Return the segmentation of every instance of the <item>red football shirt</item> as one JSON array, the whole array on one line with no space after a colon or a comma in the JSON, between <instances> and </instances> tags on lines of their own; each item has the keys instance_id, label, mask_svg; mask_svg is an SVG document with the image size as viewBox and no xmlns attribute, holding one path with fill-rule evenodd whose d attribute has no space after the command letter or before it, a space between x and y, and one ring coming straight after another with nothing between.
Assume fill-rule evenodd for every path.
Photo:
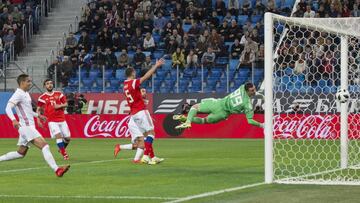
<instances>
[{"instance_id":1,"label":"red football shirt","mask_svg":"<svg viewBox=\"0 0 360 203\"><path fill-rule=\"evenodd\" d=\"M65 121L64 109L63 108L55 110L54 106L56 105L54 104L62 104L66 103L66 97L61 92L57 91L53 91L51 94L47 92L43 94L38 98L38 103L36 104L40 107L44 108L44 114L47 118L48 123L49 122L61 122Z\"/></svg>"},{"instance_id":2,"label":"red football shirt","mask_svg":"<svg viewBox=\"0 0 360 203\"><path fill-rule=\"evenodd\" d=\"M136 79L132 80L126 80L124 83L124 92L127 99L127 102L130 108L130 114L134 115L135 114L140 111L146 109L146 106L143 99L140 88L140 79Z\"/></svg>"}]
</instances>

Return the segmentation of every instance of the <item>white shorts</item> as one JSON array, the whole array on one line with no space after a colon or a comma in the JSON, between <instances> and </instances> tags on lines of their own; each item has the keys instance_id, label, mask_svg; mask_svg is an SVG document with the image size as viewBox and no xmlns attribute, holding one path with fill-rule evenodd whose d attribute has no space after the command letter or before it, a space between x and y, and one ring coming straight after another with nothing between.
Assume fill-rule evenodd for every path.
<instances>
[{"instance_id":1,"label":"white shorts","mask_svg":"<svg viewBox=\"0 0 360 203\"><path fill-rule=\"evenodd\" d=\"M35 127L36 126L23 126L18 129L19 134L19 138L17 146L28 146L30 142L36 138L41 137L42 137L40 133L39 133Z\"/></svg>"},{"instance_id":2,"label":"white shorts","mask_svg":"<svg viewBox=\"0 0 360 203\"><path fill-rule=\"evenodd\" d=\"M148 110L144 110L140 111L134 115L131 116L128 125L128 126L132 139L133 144L135 140L139 137L143 137L143 135L144 133L149 131L154 130L154 127L152 119Z\"/></svg>"},{"instance_id":3,"label":"white shorts","mask_svg":"<svg viewBox=\"0 0 360 203\"><path fill-rule=\"evenodd\" d=\"M50 132L51 138L55 138L55 135L60 134L64 138L68 138L72 135L70 135L70 131L68 126L66 122L67 121L62 121L64 122L49 122L48 124Z\"/></svg>"}]
</instances>

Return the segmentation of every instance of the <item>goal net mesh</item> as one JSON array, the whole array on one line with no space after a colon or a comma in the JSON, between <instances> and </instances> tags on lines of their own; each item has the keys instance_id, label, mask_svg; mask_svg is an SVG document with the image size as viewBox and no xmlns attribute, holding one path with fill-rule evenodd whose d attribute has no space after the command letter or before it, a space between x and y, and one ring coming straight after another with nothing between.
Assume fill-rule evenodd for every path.
<instances>
[{"instance_id":1,"label":"goal net mesh","mask_svg":"<svg viewBox=\"0 0 360 203\"><path fill-rule=\"evenodd\" d=\"M360 18L334 18L330 19L308 18L290 18L278 16L273 16L273 139L273 181L281 183L341 184L360 184L360 86L360 36ZM351 96L347 104L347 121L348 129L347 142L341 142L340 104L336 99L335 95L341 84L341 63L347 63L348 73L347 85ZM341 144L346 149L347 153L345 158L341 156ZM341 41L347 41L347 49L342 50ZM340 161L346 158L346 167L342 166ZM347 53L347 58L343 58L342 52Z\"/></svg>"}]
</instances>

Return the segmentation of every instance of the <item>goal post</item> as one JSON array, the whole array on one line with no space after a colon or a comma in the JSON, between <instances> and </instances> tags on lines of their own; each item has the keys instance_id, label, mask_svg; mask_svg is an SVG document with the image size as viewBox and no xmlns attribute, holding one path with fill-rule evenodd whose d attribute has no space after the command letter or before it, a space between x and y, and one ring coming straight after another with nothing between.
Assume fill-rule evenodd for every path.
<instances>
[{"instance_id":1,"label":"goal post","mask_svg":"<svg viewBox=\"0 0 360 203\"><path fill-rule=\"evenodd\" d=\"M360 71L360 32L360 18L298 18L286 17L266 12L264 21L265 37L265 76L264 80L265 94L265 102L264 106L265 114L264 138L265 154L265 183L305 184L331 184L360 185L360 75L354 74L354 69ZM335 98L335 94L338 88L349 90L351 97L347 103L340 104Z\"/></svg>"}]
</instances>

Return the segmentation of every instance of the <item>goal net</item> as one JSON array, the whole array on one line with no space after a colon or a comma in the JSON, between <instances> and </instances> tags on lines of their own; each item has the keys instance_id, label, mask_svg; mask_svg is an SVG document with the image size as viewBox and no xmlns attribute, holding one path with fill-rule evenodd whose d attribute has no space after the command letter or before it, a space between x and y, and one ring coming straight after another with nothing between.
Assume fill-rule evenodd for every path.
<instances>
[{"instance_id":1,"label":"goal net","mask_svg":"<svg viewBox=\"0 0 360 203\"><path fill-rule=\"evenodd\" d=\"M348 184L360 185L360 82L360 18L293 18L267 13L265 17L265 153L265 178L266 182L302 184ZM351 96L347 103L340 104L334 96L339 88L347 89Z\"/></svg>"}]
</instances>

